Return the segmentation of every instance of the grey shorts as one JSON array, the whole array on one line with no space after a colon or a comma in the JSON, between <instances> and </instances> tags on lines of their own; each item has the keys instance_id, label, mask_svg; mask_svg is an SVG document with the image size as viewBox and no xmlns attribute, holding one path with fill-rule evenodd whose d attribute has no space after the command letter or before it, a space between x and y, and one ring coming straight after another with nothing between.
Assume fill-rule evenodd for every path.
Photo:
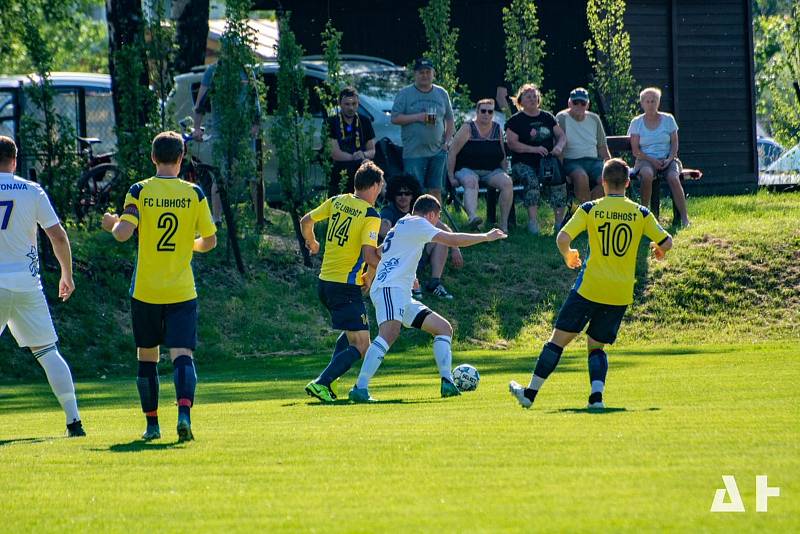
<instances>
[{"instance_id":1,"label":"grey shorts","mask_svg":"<svg viewBox=\"0 0 800 534\"><path fill-rule=\"evenodd\" d=\"M502 168L497 168L493 170L475 170L465 167L455 172L454 176L463 186L463 180L470 176L476 176L480 184L488 185L488 182L493 176L506 173Z\"/></svg>"},{"instance_id":2,"label":"grey shorts","mask_svg":"<svg viewBox=\"0 0 800 534\"><path fill-rule=\"evenodd\" d=\"M657 172L649 161L637 158L633 170L637 172L644 168L648 168L652 170L654 176L658 174L665 176L674 175L679 176L683 168L681 161L677 158L673 160L667 168Z\"/></svg>"},{"instance_id":3,"label":"grey shorts","mask_svg":"<svg viewBox=\"0 0 800 534\"><path fill-rule=\"evenodd\" d=\"M589 178L589 185L590 190L600 183L604 164L603 160L599 158L589 158L565 159L563 165L564 173L568 176L578 169L582 169Z\"/></svg>"}]
</instances>

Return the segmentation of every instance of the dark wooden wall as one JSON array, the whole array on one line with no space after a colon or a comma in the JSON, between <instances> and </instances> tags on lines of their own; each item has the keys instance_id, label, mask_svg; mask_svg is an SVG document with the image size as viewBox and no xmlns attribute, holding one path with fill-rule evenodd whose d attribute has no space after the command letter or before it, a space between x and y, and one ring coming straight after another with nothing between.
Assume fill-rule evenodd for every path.
<instances>
[{"instance_id":1,"label":"dark wooden wall","mask_svg":"<svg viewBox=\"0 0 800 534\"><path fill-rule=\"evenodd\" d=\"M640 86L659 86L663 90L662 109L674 113L680 128L680 156L687 166L700 168L706 173L702 182L688 186L690 193L727 193L751 191L756 187L757 176L752 39L749 0L629 0L624 23L631 36L633 74ZM299 41L309 54L321 53L320 34L329 18L343 34L342 52L379 56L405 66L425 49L425 36L417 11L428 0L256 0L253 4L262 9L284 8L292 11L292 25ZM511 0L452 0L453 25L459 28L460 79L469 86L473 98L492 96L505 71L504 37L501 9ZM544 90L554 90L556 97L555 112L564 107L570 88L588 85L591 71L583 45L589 35L586 20L586 0L542 0L537 3L540 21L540 34L546 42Z\"/></svg>"}]
</instances>

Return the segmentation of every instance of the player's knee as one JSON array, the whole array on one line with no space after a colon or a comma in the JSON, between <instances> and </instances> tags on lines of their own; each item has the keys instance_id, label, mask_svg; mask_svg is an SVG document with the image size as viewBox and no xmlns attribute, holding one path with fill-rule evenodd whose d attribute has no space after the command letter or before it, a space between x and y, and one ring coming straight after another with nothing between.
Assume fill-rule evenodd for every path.
<instances>
[{"instance_id":1,"label":"player's knee","mask_svg":"<svg viewBox=\"0 0 800 534\"><path fill-rule=\"evenodd\" d=\"M448 320L442 318L438 326L438 332L434 335L439 335L453 337L453 330L452 326Z\"/></svg>"}]
</instances>

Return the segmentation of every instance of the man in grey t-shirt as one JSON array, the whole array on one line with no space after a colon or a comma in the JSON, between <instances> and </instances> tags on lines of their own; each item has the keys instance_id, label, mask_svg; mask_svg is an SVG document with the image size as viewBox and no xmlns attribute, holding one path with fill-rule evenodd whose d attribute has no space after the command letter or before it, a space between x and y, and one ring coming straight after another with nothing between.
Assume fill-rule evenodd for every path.
<instances>
[{"instance_id":1,"label":"man in grey t-shirt","mask_svg":"<svg viewBox=\"0 0 800 534\"><path fill-rule=\"evenodd\" d=\"M603 196L600 180L604 162L610 158L603 126L599 116L589 111L589 94L586 89L579 87L571 91L568 102L568 109L563 110L556 115L556 120L566 134L567 142L563 155L563 171L573 186L576 199L581 203L589 201L591 196L598 198Z\"/></svg>"},{"instance_id":2,"label":"man in grey t-shirt","mask_svg":"<svg viewBox=\"0 0 800 534\"><path fill-rule=\"evenodd\" d=\"M414 64L414 84L403 88L397 95L393 104L391 122L401 126L401 136L403 147L404 171L415 176L424 189L441 201L441 192L447 159L447 153L454 134L454 116L449 96L446 90L433 83L435 73L432 62L428 59L420 58Z\"/></svg>"}]
</instances>

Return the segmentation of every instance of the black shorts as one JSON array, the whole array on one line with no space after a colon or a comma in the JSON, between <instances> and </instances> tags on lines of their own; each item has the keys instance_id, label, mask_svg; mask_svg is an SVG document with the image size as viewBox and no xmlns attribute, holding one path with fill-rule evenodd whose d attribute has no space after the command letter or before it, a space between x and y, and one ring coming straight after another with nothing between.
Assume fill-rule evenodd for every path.
<instances>
[{"instance_id":1,"label":"black shorts","mask_svg":"<svg viewBox=\"0 0 800 534\"><path fill-rule=\"evenodd\" d=\"M588 323L587 335L600 343L613 344L616 339L621 322L628 305L611 305L594 302L583 297L574 290L572 290L560 310L556 321L555 328L566 332L577 333L582 332Z\"/></svg>"},{"instance_id":2,"label":"black shorts","mask_svg":"<svg viewBox=\"0 0 800 534\"><path fill-rule=\"evenodd\" d=\"M331 327L337 330L354 331L369 330L366 307L361 292L361 287L351 284L319 280L318 285L318 293L320 300L330 313L331 317Z\"/></svg>"},{"instance_id":3,"label":"black shorts","mask_svg":"<svg viewBox=\"0 0 800 534\"><path fill-rule=\"evenodd\" d=\"M155 304L147 303L131 298L131 313L134 339L137 347L144 348L151 348L162 345L172 348L186 348L195 350L197 341L197 322L198 312L196 299L178 303L166 304Z\"/></svg>"}]
</instances>

